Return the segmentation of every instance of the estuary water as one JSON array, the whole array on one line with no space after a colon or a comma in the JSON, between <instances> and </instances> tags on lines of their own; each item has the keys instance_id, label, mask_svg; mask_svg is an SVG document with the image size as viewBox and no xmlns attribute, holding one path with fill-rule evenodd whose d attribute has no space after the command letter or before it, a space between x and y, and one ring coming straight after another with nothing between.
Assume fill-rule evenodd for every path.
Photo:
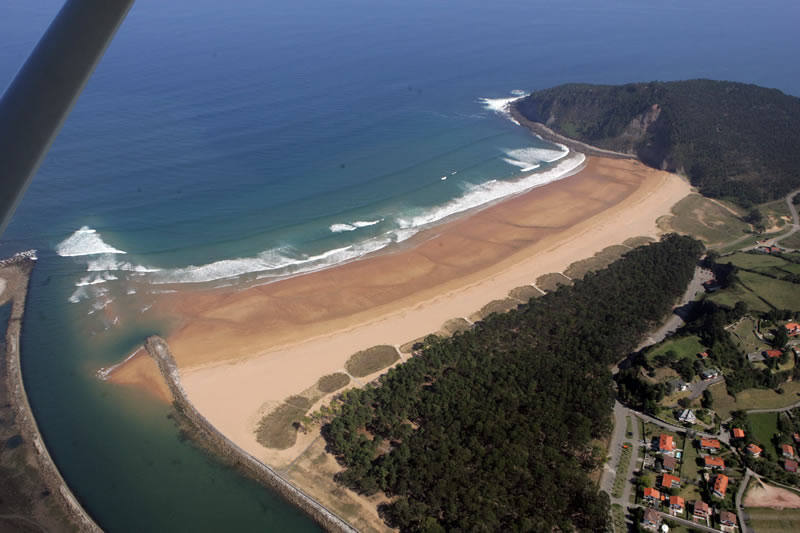
<instances>
[{"instance_id":1,"label":"estuary water","mask_svg":"<svg viewBox=\"0 0 800 533\"><path fill-rule=\"evenodd\" d=\"M104 383L95 372L125 358L148 334L165 333L165 324L148 314L148 294L201 287L263 283L351 260L399 244L425 227L565 175L580 159L534 137L503 114L503 103L533 90L571 81L606 83L703 77L752 82L800 95L800 67L794 57L800 8L793 2L721 2L561 1L284 1L138 0L89 83L0 242L0 256L31 248L38 250L23 334L23 369L31 401L51 453L79 499L108 531L315 531L315 524L275 495L235 473L181 440L165 407L142 392ZM9 1L0 8L0 87L7 85L61 5L57 0Z\"/></svg>"}]
</instances>

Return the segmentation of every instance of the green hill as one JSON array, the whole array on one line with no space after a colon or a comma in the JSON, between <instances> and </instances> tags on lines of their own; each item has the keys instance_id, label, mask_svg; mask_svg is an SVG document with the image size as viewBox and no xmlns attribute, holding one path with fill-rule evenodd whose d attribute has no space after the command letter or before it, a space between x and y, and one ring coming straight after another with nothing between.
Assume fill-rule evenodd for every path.
<instances>
[{"instance_id":1,"label":"green hill","mask_svg":"<svg viewBox=\"0 0 800 533\"><path fill-rule=\"evenodd\" d=\"M599 147L636 155L646 165L686 174L705 196L727 197L745 206L778 198L800 185L800 99L775 90L741 83L706 80L639 83L616 86L569 84L535 92L515 104L517 111L531 121L542 123L558 133Z\"/></svg>"}]
</instances>

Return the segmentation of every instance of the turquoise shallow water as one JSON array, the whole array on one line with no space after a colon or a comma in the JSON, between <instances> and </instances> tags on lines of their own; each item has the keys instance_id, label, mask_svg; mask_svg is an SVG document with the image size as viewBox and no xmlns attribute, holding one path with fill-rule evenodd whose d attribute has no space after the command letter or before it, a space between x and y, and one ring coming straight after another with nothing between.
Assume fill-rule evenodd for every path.
<instances>
[{"instance_id":1,"label":"turquoise shallow water","mask_svg":"<svg viewBox=\"0 0 800 533\"><path fill-rule=\"evenodd\" d=\"M406 1L278 2L242 0L230 5L210 0L138 1L59 136L0 244L0 255L32 247L39 250L23 335L23 365L31 400L49 447L76 494L103 526L111 531L315 530L315 526L286 503L180 441L165 408L139 392L109 385L95 378L95 371L123 359L144 337L165 327L147 314L148 291L179 289L196 280L219 284L250 282L331 264L402 239L425 222L510 191L523 166L554 167L557 148L539 142L481 101L570 81L616 83L641 80L707 77L752 82L800 95L800 67L794 58L800 9L792 2L773 2L765 9L743 2L609 2L479 1L447 2ZM56 11L59 1L5 3L0 21L0 86L7 84ZM112 299L114 314L99 309Z\"/></svg>"}]
</instances>

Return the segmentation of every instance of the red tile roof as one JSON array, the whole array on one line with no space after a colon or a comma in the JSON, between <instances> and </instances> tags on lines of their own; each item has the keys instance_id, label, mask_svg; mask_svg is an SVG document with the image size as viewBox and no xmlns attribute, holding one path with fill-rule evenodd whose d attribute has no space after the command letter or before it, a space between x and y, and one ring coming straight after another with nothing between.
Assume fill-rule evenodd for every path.
<instances>
[{"instance_id":1,"label":"red tile roof","mask_svg":"<svg viewBox=\"0 0 800 533\"><path fill-rule=\"evenodd\" d=\"M729 481L729 478L723 474L720 474L716 476L714 483L714 491L724 497L726 492Z\"/></svg>"},{"instance_id":2,"label":"red tile roof","mask_svg":"<svg viewBox=\"0 0 800 533\"><path fill-rule=\"evenodd\" d=\"M678 507L683 508L685 503L685 499L679 496L670 496L669 501L671 507Z\"/></svg>"},{"instance_id":3,"label":"red tile roof","mask_svg":"<svg viewBox=\"0 0 800 533\"><path fill-rule=\"evenodd\" d=\"M728 525L735 526L737 523L737 519L735 514L729 511L720 511L720 520L724 525Z\"/></svg>"},{"instance_id":4,"label":"red tile roof","mask_svg":"<svg viewBox=\"0 0 800 533\"><path fill-rule=\"evenodd\" d=\"M648 487L644 489L644 497L647 498L651 498L659 500L661 496L659 491L657 489Z\"/></svg>"},{"instance_id":5,"label":"red tile roof","mask_svg":"<svg viewBox=\"0 0 800 533\"><path fill-rule=\"evenodd\" d=\"M719 457L716 457L709 455L704 456L705 466L708 467L714 467L725 468L725 464L723 459Z\"/></svg>"},{"instance_id":6,"label":"red tile roof","mask_svg":"<svg viewBox=\"0 0 800 533\"><path fill-rule=\"evenodd\" d=\"M701 447L703 448L707 448L720 449L720 442L716 439L708 439L702 438L701 441Z\"/></svg>"},{"instance_id":7,"label":"red tile roof","mask_svg":"<svg viewBox=\"0 0 800 533\"><path fill-rule=\"evenodd\" d=\"M680 478L677 477L670 474L663 474L662 479L661 486L665 488L672 488L673 484L680 485Z\"/></svg>"},{"instance_id":8,"label":"red tile roof","mask_svg":"<svg viewBox=\"0 0 800 533\"><path fill-rule=\"evenodd\" d=\"M773 358L780 357L784 353L780 350L772 349L774 350L768 350L764 352L768 357Z\"/></svg>"},{"instance_id":9,"label":"red tile roof","mask_svg":"<svg viewBox=\"0 0 800 533\"><path fill-rule=\"evenodd\" d=\"M695 501L694 504L694 512L696 515L699 511L703 513L708 514L709 510L709 508L708 504L702 501Z\"/></svg>"},{"instance_id":10,"label":"red tile roof","mask_svg":"<svg viewBox=\"0 0 800 533\"><path fill-rule=\"evenodd\" d=\"M748 452L754 455L756 455L760 454L763 450L758 446L752 443L751 443L746 448Z\"/></svg>"},{"instance_id":11,"label":"red tile roof","mask_svg":"<svg viewBox=\"0 0 800 533\"><path fill-rule=\"evenodd\" d=\"M673 438L672 436L664 434L659 435L659 450L664 451L673 451L675 448Z\"/></svg>"},{"instance_id":12,"label":"red tile roof","mask_svg":"<svg viewBox=\"0 0 800 533\"><path fill-rule=\"evenodd\" d=\"M794 454L794 449L791 445L785 444L784 443L781 447L782 449L782 453L791 457L794 457L795 453Z\"/></svg>"},{"instance_id":13,"label":"red tile roof","mask_svg":"<svg viewBox=\"0 0 800 533\"><path fill-rule=\"evenodd\" d=\"M784 462L784 469L788 472L797 472L798 468L798 463L795 461L787 459L785 459Z\"/></svg>"},{"instance_id":14,"label":"red tile roof","mask_svg":"<svg viewBox=\"0 0 800 533\"><path fill-rule=\"evenodd\" d=\"M733 431L733 437L736 438L744 438L745 434L743 430L739 428L734 428Z\"/></svg>"}]
</instances>

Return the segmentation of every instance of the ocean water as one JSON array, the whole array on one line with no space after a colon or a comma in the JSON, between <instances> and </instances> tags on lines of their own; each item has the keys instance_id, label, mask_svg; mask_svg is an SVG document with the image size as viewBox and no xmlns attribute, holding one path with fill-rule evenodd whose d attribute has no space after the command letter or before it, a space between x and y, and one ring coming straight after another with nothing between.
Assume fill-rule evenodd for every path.
<instances>
[{"instance_id":1,"label":"ocean water","mask_svg":"<svg viewBox=\"0 0 800 533\"><path fill-rule=\"evenodd\" d=\"M800 9L794 2L773 2L757 7L743 1L675 2L512 1L284 1L138 0L80 99L0 243L0 255L36 247L40 260L33 277L23 337L23 362L27 387L48 446L73 490L103 527L111 531L314 530L315 525L272 493L246 480L180 440L165 408L141 392L99 381L95 372L125 358L146 335L165 332L165 325L147 312L149 293L207 286L261 283L350 260L406 240L422 228L563 175L578 160L557 146L539 141L502 114L502 102L532 90L572 81L604 83L707 77L757 83L800 95L800 67L794 58ZM0 11L0 88L10 81L61 4L56 0L10 1Z\"/></svg>"}]
</instances>

